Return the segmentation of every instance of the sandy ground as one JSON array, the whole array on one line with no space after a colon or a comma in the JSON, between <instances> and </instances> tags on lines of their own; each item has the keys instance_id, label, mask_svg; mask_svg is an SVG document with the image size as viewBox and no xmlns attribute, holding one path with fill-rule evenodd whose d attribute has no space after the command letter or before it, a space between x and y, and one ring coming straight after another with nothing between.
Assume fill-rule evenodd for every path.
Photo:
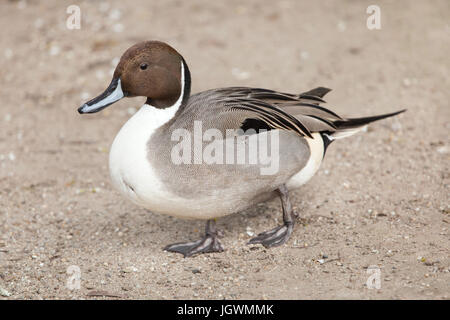
<instances>
[{"instance_id":1,"label":"sandy ground","mask_svg":"<svg viewBox=\"0 0 450 320\"><path fill-rule=\"evenodd\" d=\"M100 290L117 297L140 299L323 299L381 299L450 299L449 203L450 117L449 99L450 1L376 1L381 9L382 30L368 30L366 8L374 1L244 1L107 1L55 1L0 1L0 8L0 263L0 299L90 299L89 292ZM407 108L408 112L396 118L371 125L369 131L331 145L321 169L308 185L292 193L292 198L302 217L287 245L273 249L246 246L251 234L265 231L280 223L281 209L278 199L220 220L226 252L185 259L178 255L162 251L162 247L173 242L198 238L203 231L203 222L181 220L151 213L123 199L111 186L108 169L108 149L119 128L143 102L142 98L126 99L101 113L90 116L80 116L75 110L81 103L104 90L121 53L136 41L158 39L168 42L183 54L192 71L194 92L216 87L239 85L263 87L290 92L302 92L321 85L334 88L326 99L333 110L348 116L364 116ZM74 3L81 7L81 30L66 29L66 7ZM81 273L81 289L71 291L66 287L68 266L79 266ZM381 289L369 289L366 285L371 265L379 268Z\"/></svg>"}]
</instances>

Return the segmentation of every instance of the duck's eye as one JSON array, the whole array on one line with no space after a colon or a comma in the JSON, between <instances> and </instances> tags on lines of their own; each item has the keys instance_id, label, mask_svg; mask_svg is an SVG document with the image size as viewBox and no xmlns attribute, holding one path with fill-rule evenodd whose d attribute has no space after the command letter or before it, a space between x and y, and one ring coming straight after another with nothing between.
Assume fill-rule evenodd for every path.
<instances>
[{"instance_id":1,"label":"duck's eye","mask_svg":"<svg viewBox=\"0 0 450 320\"><path fill-rule=\"evenodd\" d=\"M140 65L140 69L142 70L146 70L148 66L148 64L147 63L143 63Z\"/></svg>"}]
</instances>

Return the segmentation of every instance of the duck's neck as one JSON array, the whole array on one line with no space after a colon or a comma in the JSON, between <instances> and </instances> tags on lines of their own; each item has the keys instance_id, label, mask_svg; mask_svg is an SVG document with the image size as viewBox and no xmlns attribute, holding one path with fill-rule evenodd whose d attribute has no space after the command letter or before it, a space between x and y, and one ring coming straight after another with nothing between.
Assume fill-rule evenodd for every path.
<instances>
[{"instance_id":1,"label":"duck's neck","mask_svg":"<svg viewBox=\"0 0 450 320\"><path fill-rule=\"evenodd\" d=\"M167 107L163 108L156 106L152 105L148 98L145 105L144 104L145 113L151 122L151 126L154 131L176 117L177 113L182 110L190 96L191 84L191 79L190 72L187 65L182 58L181 67L181 91L179 96L177 100L172 104Z\"/></svg>"}]
</instances>

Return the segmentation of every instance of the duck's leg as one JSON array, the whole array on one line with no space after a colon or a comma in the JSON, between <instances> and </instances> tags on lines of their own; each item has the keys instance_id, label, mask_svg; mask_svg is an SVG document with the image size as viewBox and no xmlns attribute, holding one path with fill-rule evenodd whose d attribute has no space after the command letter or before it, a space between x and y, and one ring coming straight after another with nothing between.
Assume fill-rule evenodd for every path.
<instances>
[{"instance_id":1,"label":"duck's leg","mask_svg":"<svg viewBox=\"0 0 450 320\"><path fill-rule=\"evenodd\" d=\"M224 250L218 238L218 232L216 228L215 220L212 219L207 221L205 229L205 236L201 239L196 241L190 242L185 242L172 244L165 247L164 250L172 252L180 253L187 257L200 253L221 252Z\"/></svg>"},{"instance_id":2,"label":"duck's leg","mask_svg":"<svg viewBox=\"0 0 450 320\"><path fill-rule=\"evenodd\" d=\"M271 230L258 234L258 236L250 240L248 244L261 244L267 248L281 245L285 243L289 238L293 230L295 214L292 208L291 202L290 202L287 188L284 184L278 188L278 192L281 200L283 213L283 218L284 224Z\"/></svg>"}]
</instances>

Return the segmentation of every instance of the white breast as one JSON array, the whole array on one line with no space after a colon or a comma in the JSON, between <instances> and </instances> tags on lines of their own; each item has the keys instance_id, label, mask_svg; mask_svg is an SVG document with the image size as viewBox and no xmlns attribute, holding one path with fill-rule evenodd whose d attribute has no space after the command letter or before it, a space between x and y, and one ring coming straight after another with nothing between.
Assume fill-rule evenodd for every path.
<instances>
[{"instance_id":1,"label":"white breast","mask_svg":"<svg viewBox=\"0 0 450 320\"><path fill-rule=\"evenodd\" d=\"M288 188L293 189L297 188L304 184L312 178L319 168L321 164L323 158L324 152L324 145L323 140L319 133L313 133L312 135L314 139L307 138L306 140L309 145L310 149L310 157L307 163L303 169L296 174L288 181L287 186Z\"/></svg>"},{"instance_id":2,"label":"white breast","mask_svg":"<svg viewBox=\"0 0 450 320\"><path fill-rule=\"evenodd\" d=\"M207 219L215 217L215 213L212 207L213 203L205 198L203 202L190 199L184 199L170 192L161 181L155 169L151 167L148 156L158 156L148 154L148 142L155 131L173 118L181 105L184 91L184 67L182 63L181 68L181 75L182 89L179 98L173 106L163 109L159 109L149 105L145 105L131 118L123 126L115 138L111 147L109 161L110 173L113 184L123 195L135 203L156 213L166 214L186 218L194 218Z\"/></svg>"},{"instance_id":3,"label":"white breast","mask_svg":"<svg viewBox=\"0 0 450 320\"><path fill-rule=\"evenodd\" d=\"M113 184L123 195L138 205L146 208L153 212L184 218L208 219L224 215L225 210L221 210L210 198L200 199L186 199L170 192L164 185L149 161L147 157L156 155L148 154L148 142L154 131L173 117L174 111L169 108L161 110L145 104L120 130L111 147L109 163L111 176ZM223 205L227 205L226 201Z\"/></svg>"},{"instance_id":4,"label":"white breast","mask_svg":"<svg viewBox=\"0 0 450 320\"><path fill-rule=\"evenodd\" d=\"M149 105L144 105L133 117L129 119L121 129L114 140L111 147L109 160L110 172L113 184L120 192L135 203L148 209L154 212L180 216L193 216L195 212L189 212L185 209L186 205L186 199L181 198L171 193L166 189L148 160L148 142L155 131L174 117L181 104L184 93L184 67L181 63L181 77L182 89L179 97L173 106L163 109L159 109Z\"/></svg>"},{"instance_id":5,"label":"white breast","mask_svg":"<svg viewBox=\"0 0 450 320\"><path fill-rule=\"evenodd\" d=\"M152 210L157 211L167 205L167 200L174 196L166 191L155 173L148 160L148 149L147 144L154 131L171 120L181 105L184 92L184 66L181 62L181 90L180 95L176 102L170 107L163 109L156 108L145 104L134 116L125 123L115 138L111 147L109 163L111 176L114 186L127 197L137 204L148 208Z\"/></svg>"},{"instance_id":6,"label":"white breast","mask_svg":"<svg viewBox=\"0 0 450 320\"><path fill-rule=\"evenodd\" d=\"M146 105L144 105L121 129L117 135L111 147L109 162L111 178L115 187L134 202L147 207L154 205L157 209L158 202L163 200L166 201L171 195L164 191L164 188L152 169L148 160L147 147L148 141L155 130L163 124L172 118L175 110L163 109L159 109Z\"/></svg>"}]
</instances>

